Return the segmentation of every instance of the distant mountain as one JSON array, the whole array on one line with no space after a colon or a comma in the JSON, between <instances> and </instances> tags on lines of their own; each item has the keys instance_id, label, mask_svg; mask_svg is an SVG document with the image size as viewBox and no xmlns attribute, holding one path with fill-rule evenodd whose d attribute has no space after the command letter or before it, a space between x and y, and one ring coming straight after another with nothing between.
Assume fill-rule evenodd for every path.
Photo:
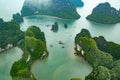
<instances>
[{"instance_id":1,"label":"distant mountain","mask_svg":"<svg viewBox=\"0 0 120 80\"><path fill-rule=\"evenodd\" d=\"M81 7L85 4L80 0L72 0L72 1L76 7Z\"/></svg>"},{"instance_id":2,"label":"distant mountain","mask_svg":"<svg viewBox=\"0 0 120 80\"><path fill-rule=\"evenodd\" d=\"M87 19L98 23L109 24L114 24L120 22L120 9L119 11L112 7L111 6L108 2L104 2L106 3L101 3L93 9L92 14L91 14L86 17Z\"/></svg>"},{"instance_id":3,"label":"distant mountain","mask_svg":"<svg viewBox=\"0 0 120 80\"><path fill-rule=\"evenodd\" d=\"M46 1L40 0L33 0L35 1L31 0L25 0L24 4L21 11L22 16L38 15L45 15L54 16L66 19L76 19L80 17L80 16L77 12L75 6L71 0L44 0Z\"/></svg>"}]
</instances>

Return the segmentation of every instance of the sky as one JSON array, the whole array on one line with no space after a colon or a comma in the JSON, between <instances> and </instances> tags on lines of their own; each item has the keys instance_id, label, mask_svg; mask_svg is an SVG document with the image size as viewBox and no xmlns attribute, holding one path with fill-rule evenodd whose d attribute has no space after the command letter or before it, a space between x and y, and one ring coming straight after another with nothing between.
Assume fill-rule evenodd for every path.
<instances>
[{"instance_id":1,"label":"sky","mask_svg":"<svg viewBox=\"0 0 120 80\"><path fill-rule=\"evenodd\" d=\"M12 19L12 15L15 13L20 12L24 2L24 0L0 0L0 18L4 18L5 21L10 21L8 20ZM112 6L118 9L120 8L120 4L119 0L81 0L85 3L84 7L88 8L85 10L90 10L91 13L93 7L94 8L97 4L98 6L98 3L104 2L108 1L106 2L110 2L111 6ZM50 0L39 0L40 3L45 3L45 4L49 3ZM30 1L34 1L34 2L38 0L32 0Z\"/></svg>"},{"instance_id":2,"label":"sky","mask_svg":"<svg viewBox=\"0 0 120 80\"><path fill-rule=\"evenodd\" d=\"M12 14L18 12L20 12L22 6L24 2L24 0L0 0L0 18L4 18L4 20L10 20L12 18ZM9 13L9 14L8 15L8 13ZM8 16L9 16L9 17L8 18Z\"/></svg>"}]
</instances>

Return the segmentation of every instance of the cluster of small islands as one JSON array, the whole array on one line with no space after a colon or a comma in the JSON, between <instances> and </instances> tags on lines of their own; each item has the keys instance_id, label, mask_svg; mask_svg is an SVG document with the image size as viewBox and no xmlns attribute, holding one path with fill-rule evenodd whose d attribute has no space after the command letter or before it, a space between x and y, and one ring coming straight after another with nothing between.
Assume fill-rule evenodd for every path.
<instances>
[{"instance_id":1,"label":"cluster of small islands","mask_svg":"<svg viewBox=\"0 0 120 80\"><path fill-rule=\"evenodd\" d=\"M38 15L46 15L53 16L65 19L76 19L80 18L80 15L76 12L76 7L80 7L84 6L84 3L80 0L51 0L51 4L49 6L43 5L45 4L39 5L40 3L36 1L29 0L25 0L25 1L22 8L21 13L19 13L13 14L13 18L11 21L5 22L1 17L0 22L0 50L1 54L2 52L14 47L19 47L23 52L22 58L13 64L10 73L12 80L37 80L31 71L31 66L34 62L35 60L39 59L43 60L49 56L49 52L47 51L45 35L37 26L31 26L25 31L24 32L20 30L20 23L24 22L24 21L23 17L27 16ZM75 55L84 57L85 60L93 67L93 71L87 76L86 75L85 80L120 80L120 45L113 42L110 42L106 40L103 36L96 37L92 37L90 33L87 29L82 29L81 32L76 35L75 40ZM105 24L112 24L119 23L120 21L120 10L118 10L112 7L111 6L108 2L104 2L106 3L101 3L96 6L93 10L91 14L86 17L86 19L95 22ZM59 27L57 22L54 22L51 29L54 33L58 31ZM83 79L78 78L74 78L70 80L81 80ZM64 27L67 28L67 24L64 24Z\"/></svg>"}]
</instances>

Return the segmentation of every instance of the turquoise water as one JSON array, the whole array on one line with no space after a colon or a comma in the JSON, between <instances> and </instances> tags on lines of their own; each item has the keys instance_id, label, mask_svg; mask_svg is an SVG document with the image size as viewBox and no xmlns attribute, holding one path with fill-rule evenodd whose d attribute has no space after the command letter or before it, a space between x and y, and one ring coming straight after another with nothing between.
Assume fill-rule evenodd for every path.
<instances>
[{"instance_id":1,"label":"turquoise water","mask_svg":"<svg viewBox=\"0 0 120 80\"><path fill-rule=\"evenodd\" d=\"M43 61L38 60L33 64L31 68L33 73L38 80L70 80L70 78L79 77L77 78L81 77L83 79L92 71L92 67L86 62L85 62L83 58L79 57L77 57L73 54L74 52L74 39L76 34L79 33L82 28L86 28L87 29L91 32L92 36L98 36L103 35L107 40L117 42L115 43L120 43L120 36L119 38L120 30L120 23L113 25L108 25L100 24L88 21L84 18L89 14L90 14L92 10L98 3L103 2L109 1L113 7L117 8L118 10L120 7L120 5L119 0L113 1L115 0L83 0L83 1L85 4L86 5L82 8L77 8L77 10L81 16L81 18L77 20L65 20L47 16L38 16L24 17L24 23L21 24L21 30L25 31L30 25L35 25L39 27L40 27L41 30L44 31L47 43L47 47L49 52L49 55L47 59ZM0 79L2 76L2 80L4 77L3 75L7 75L6 79L6 80L10 80L10 75L6 73L9 73L10 67L11 67L12 63L11 64L10 62L8 67L0 67ZM59 26L59 28L58 32L52 32L51 29L51 25L55 23L53 22L58 22ZM4 66L8 63L5 63L6 61L11 61L13 60L3 58L0 58L0 62L5 61L5 62L2 62L5 64L0 64L0 66ZM9 6L9 12L4 14L6 14L9 15L14 13L13 8L9 4L6 6ZM22 5L22 2L24 1L20 1L20 4L16 3L15 3L17 8L18 7L15 11L16 12L20 10ZM0 18L1 16L6 20L10 20L10 16L1 15L1 13L0 14ZM2 56L5 56L10 54L12 56L16 56L13 54L14 52L7 51L10 53L5 52L8 54L2 54ZM65 22L68 26L68 28L66 29L64 28L64 24ZM64 42L64 44L58 44L60 40ZM53 47L50 47L50 45L53 45ZM13 62L17 60L15 59L14 59ZM18 49L17 51L21 53ZM6 74L1 74L4 72ZM7 70L5 69L9 69L9 70ZM14 4L13 6L15 7ZM1 12L1 8L0 11ZM5 8L6 10L6 7ZM62 48L63 47L65 48ZM0 56L1 57L1 54ZM1 71L2 70L4 71Z\"/></svg>"},{"instance_id":2,"label":"turquoise water","mask_svg":"<svg viewBox=\"0 0 120 80\"><path fill-rule=\"evenodd\" d=\"M11 80L10 71L13 63L21 58L22 54L22 52L19 48L15 47L16 48L13 48L7 51L0 54L0 80Z\"/></svg>"},{"instance_id":3,"label":"turquoise water","mask_svg":"<svg viewBox=\"0 0 120 80\"><path fill-rule=\"evenodd\" d=\"M74 25L74 21L72 20L66 20L54 18L52 18L48 16L33 16L31 17L25 17L24 19L25 21L22 25L21 23L21 28L22 30L26 30L28 28L24 26L26 26L35 25L39 27L40 27L41 30L45 32L46 42L47 42L47 46L49 53L49 55L47 59L43 61L39 61L39 60L34 63L32 67L32 71L37 79L40 80L68 80L75 77L80 77L84 79L84 77L90 73L92 69L90 65L81 58L79 56L79 58L74 55L74 38L76 34L74 31L75 27ZM55 21L57 21L59 25L59 29L58 32L52 32L51 29L51 25L54 24ZM68 28L66 30L64 27L64 23L68 24ZM60 41L64 42L64 44L59 44L59 40ZM53 47L50 47L50 45L53 45ZM50 25L48 28L47 25ZM65 48L62 48L63 47Z\"/></svg>"}]
</instances>

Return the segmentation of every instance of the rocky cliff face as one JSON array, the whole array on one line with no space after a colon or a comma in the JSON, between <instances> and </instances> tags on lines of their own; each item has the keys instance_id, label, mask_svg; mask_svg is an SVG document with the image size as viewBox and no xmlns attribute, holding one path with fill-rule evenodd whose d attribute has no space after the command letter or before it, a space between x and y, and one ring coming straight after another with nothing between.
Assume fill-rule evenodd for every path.
<instances>
[{"instance_id":1,"label":"rocky cliff face","mask_svg":"<svg viewBox=\"0 0 120 80\"><path fill-rule=\"evenodd\" d=\"M40 0L33 0L35 1L29 0L25 0L24 4L21 11L22 16L38 15L45 15L54 16L67 19L76 19L80 17L76 10L75 6L71 0L48 0L44 1Z\"/></svg>"},{"instance_id":2,"label":"rocky cliff face","mask_svg":"<svg viewBox=\"0 0 120 80\"><path fill-rule=\"evenodd\" d=\"M108 24L112 24L120 22L120 11L119 11L112 7L111 6L108 2L104 2L106 3L101 3L93 9L92 14L91 14L88 16L87 17L88 20L94 21L100 23Z\"/></svg>"}]
</instances>

